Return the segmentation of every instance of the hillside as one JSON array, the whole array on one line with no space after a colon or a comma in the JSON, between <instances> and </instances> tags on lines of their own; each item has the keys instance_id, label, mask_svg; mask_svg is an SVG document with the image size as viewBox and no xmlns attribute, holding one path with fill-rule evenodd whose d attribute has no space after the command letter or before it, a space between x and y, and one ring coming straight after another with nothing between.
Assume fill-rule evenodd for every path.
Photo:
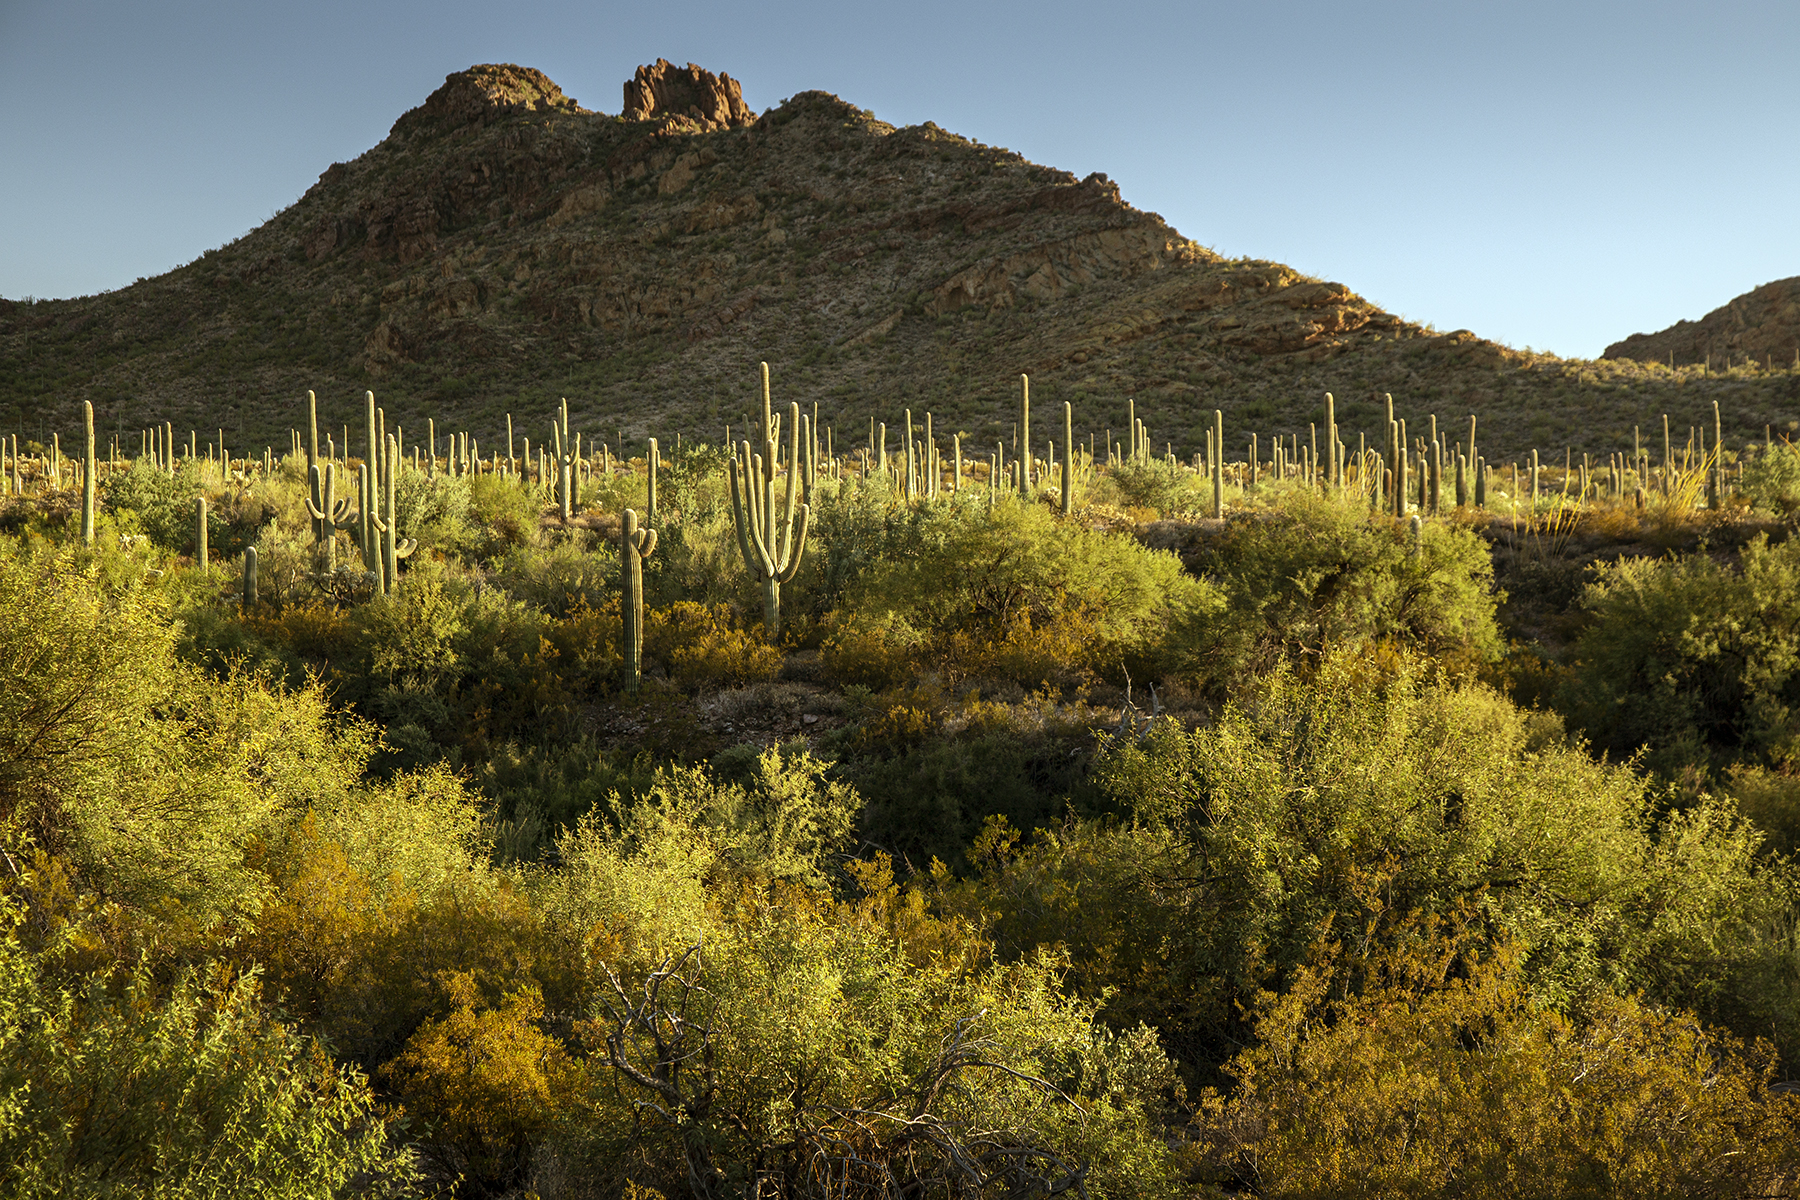
<instances>
[{"instance_id":1,"label":"hillside","mask_svg":"<svg viewBox=\"0 0 1800 1200\"><path fill-rule=\"evenodd\" d=\"M1564 360L1514 351L1464 331L1441 334L1385 312L1341 283L1312 279L1276 262L1224 259L1124 200L1104 174L1080 178L927 124L899 129L834 96L808 91L757 117L728 77L657 63L626 84L622 116L585 110L538 71L487 65L457 73L354 162L332 164L297 202L254 231L171 272L98 297L0 306L0 426L35 439L72 426L81 400L94 400L104 427L127 433L153 421L224 431L236 445L282 439L305 389L317 389L328 414L352 414L365 387L399 420L499 433L506 413L545 413L565 395L580 426L598 435L714 437L748 411L757 359L771 361L782 396L819 403L823 417L852 432L911 407L982 440L1010 433L1017 373L1030 372L1040 402L1074 401L1083 430L1120 429L1131 396L1158 441L1195 449L1202 415L1223 408L1234 435L1304 432L1332 390L1346 431L1377 433L1383 391L1411 416L1480 414L1492 450L1616 448L1667 411L1678 426L1700 420L1716 397L1742 435L1785 420L1800 392L1794 373Z\"/></svg>"},{"instance_id":2,"label":"hillside","mask_svg":"<svg viewBox=\"0 0 1800 1200\"><path fill-rule=\"evenodd\" d=\"M1679 365L1712 362L1715 366L1742 362L1747 359L1778 367L1800 363L1800 276L1770 282L1737 297L1696 321L1684 320L1655 333L1633 335L1606 347L1603 358L1669 362Z\"/></svg>"}]
</instances>

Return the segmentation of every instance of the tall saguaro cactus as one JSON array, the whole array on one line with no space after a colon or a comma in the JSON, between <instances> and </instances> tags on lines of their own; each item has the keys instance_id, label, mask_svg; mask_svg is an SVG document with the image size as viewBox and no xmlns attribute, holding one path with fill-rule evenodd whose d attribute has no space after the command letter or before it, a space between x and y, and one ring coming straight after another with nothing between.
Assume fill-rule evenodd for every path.
<instances>
[{"instance_id":1,"label":"tall saguaro cactus","mask_svg":"<svg viewBox=\"0 0 1800 1200\"><path fill-rule=\"evenodd\" d=\"M568 425L568 405L565 397L561 403L559 420L553 420L554 459L557 470L557 489L561 520L566 524L572 521L574 513L579 507L578 487L579 483L575 469L579 450L579 434L571 436Z\"/></svg>"},{"instance_id":2,"label":"tall saguaro cactus","mask_svg":"<svg viewBox=\"0 0 1800 1200\"><path fill-rule=\"evenodd\" d=\"M350 528L360 523L360 514L352 510L352 503L348 498L341 500L336 499L335 479L337 472L336 463L328 461L321 465L316 464L309 469L309 494L306 500L307 509L320 535L317 545L323 554L326 572L335 573L337 569L337 531Z\"/></svg>"},{"instance_id":3,"label":"tall saguaro cactus","mask_svg":"<svg viewBox=\"0 0 1800 1200\"><path fill-rule=\"evenodd\" d=\"M1071 515L1073 506L1073 484L1076 459L1073 437L1072 402L1064 401L1064 457L1061 482L1061 511L1064 516Z\"/></svg>"},{"instance_id":4,"label":"tall saguaro cactus","mask_svg":"<svg viewBox=\"0 0 1800 1200\"><path fill-rule=\"evenodd\" d=\"M639 528L637 513L629 508L623 513L621 541L622 632L623 685L626 692L637 692L641 685L643 637L643 589L642 562L654 553L658 535L653 528Z\"/></svg>"},{"instance_id":5,"label":"tall saguaro cactus","mask_svg":"<svg viewBox=\"0 0 1800 1200\"><path fill-rule=\"evenodd\" d=\"M397 533L395 480L399 467L399 453L397 441L392 434L385 438L385 467L381 473L382 480L378 490L379 508L385 510L385 516L378 512L373 518L374 532L379 536L379 571L382 593L391 593L397 584L398 563L411 555L418 545L414 539L399 539Z\"/></svg>"},{"instance_id":6,"label":"tall saguaro cactus","mask_svg":"<svg viewBox=\"0 0 1800 1200\"><path fill-rule=\"evenodd\" d=\"M761 363L763 414L762 432L763 454L754 454L749 440L742 441L730 465L729 482L735 529L741 553L751 576L763 583L765 630L771 643L778 641L780 616L780 587L792 580L801 563L810 523L810 505L798 502L797 489L804 468L801 463L800 412L797 404L791 404L784 504L778 510L775 479L780 462L779 436L770 401L768 365ZM793 526L797 508L799 517L798 535Z\"/></svg>"},{"instance_id":7,"label":"tall saguaro cactus","mask_svg":"<svg viewBox=\"0 0 1800 1200\"><path fill-rule=\"evenodd\" d=\"M81 534L84 545L92 545L95 534L95 510L97 491L97 462L93 407L91 402L84 400L85 449L84 453Z\"/></svg>"},{"instance_id":8,"label":"tall saguaro cactus","mask_svg":"<svg viewBox=\"0 0 1800 1200\"><path fill-rule=\"evenodd\" d=\"M1031 461L1029 376L1023 372L1020 376L1021 384L1019 438L1017 455L1020 463L1019 490L1022 497L1029 499L1032 493L1031 476Z\"/></svg>"},{"instance_id":9,"label":"tall saguaro cactus","mask_svg":"<svg viewBox=\"0 0 1800 1200\"><path fill-rule=\"evenodd\" d=\"M254 611L258 603L258 553L254 545L246 548L243 558L243 565L241 603L241 611L246 615Z\"/></svg>"},{"instance_id":10,"label":"tall saguaro cactus","mask_svg":"<svg viewBox=\"0 0 1800 1200\"><path fill-rule=\"evenodd\" d=\"M208 508L204 494L195 497L195 526L194 543L195 547L194 560L196 566L202 571L207 571L209 564L208 528Z\"/></svg>"}]
</instances>

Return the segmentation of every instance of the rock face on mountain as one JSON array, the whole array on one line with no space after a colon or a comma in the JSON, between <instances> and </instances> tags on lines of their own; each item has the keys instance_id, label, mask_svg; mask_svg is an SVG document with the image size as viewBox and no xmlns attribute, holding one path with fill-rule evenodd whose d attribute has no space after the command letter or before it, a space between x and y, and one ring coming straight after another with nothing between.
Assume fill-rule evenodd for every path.
<instances>
[{"instance_id":1,"label":"rock face on mountain","mask_svg":"<svg viewBox=\"0 0 1800 1200\"><path fill-rule=\"evenodd\" d=\"M1770 282L1739 296L1696 321L1684 320L1656 333L1635 334L1607 347L1602 357L1681 365L1701 363L1727 367L1750 360L1765 367L1800 362L1800 276Z\"/></svg>"},{"instance_id":2,"label":"rock face on mountain","mask_svg":"<svg viewBox=\"0 0 1800 1200\"><path fill-rule=\"evenodd\" d=\"M298 397L316 389L325 415L374 389L392 420L469 428L485 441L505 428L505 414L548 413L563 396L589 434L716 439L755 407L756 361L770 361L782 397L812 403L840 432L931 410L939 427L983 444L1010 436L1021 371L1050 412L1071 401L1082 440L1122 430L1129 398L1157 445L1185 454L1200 447L1214 408L1225 411L1229 437L1306 436L1331 390L1343 431L1381 437L1386 392L1408 416L1477 417L1495 454L1532 446L1614 449L1664 410L1680 423L1711 413L1708 389L1631 362L1581 363L1519 353L1463 330L1442 335L1384 311L1341 283L1315 279L1275 262L1224 258L1128 203L1105 175L1078 177L925 123L900 129L826 92L802 92L758 118L729 77L658 61L625 85L625 116L586 112L539 71L503 64L458 71L366 154L330 167L298 201L243 237L169 273L99 297L0 306L0 427L31 437L72 426L85 399L115 432L168 420L180 428L225 429L232 444L282 443ZM1736 391L1726 414L1758 430L1792 402L1754 382Z\"/></svg>"},{"instance_id":3,"label":"rock face on mountain","mask_svg":"<svg viewBox=\"0 0 1800 1200\"><path fill-rule=\"evenodd\" d=\"M407 112L396 121L389 136L420 132L441 132L509 115L560 110L571 112L582 111L573 99L566 96L556 84L538 70L506 64L486 64L448 75L444 84L431 94L422 105Z\"/></svg>"},{"instance_id":4,"label":"rock face on mountain","mask_svg":"<svg viewBox=\"0 0 1800 1200\"><path fill-rule=\"evenodd\" d=\"M756 118L743 101L739 83L726 74L715 75L689 62L684 71L660 57L654 65L638 67L633 79L624 84L624 104L622 114L625 118L641 120L664 116L684 117L694 122L699 131L738 128L749 124Z\"/></svg>"}]
</instances>

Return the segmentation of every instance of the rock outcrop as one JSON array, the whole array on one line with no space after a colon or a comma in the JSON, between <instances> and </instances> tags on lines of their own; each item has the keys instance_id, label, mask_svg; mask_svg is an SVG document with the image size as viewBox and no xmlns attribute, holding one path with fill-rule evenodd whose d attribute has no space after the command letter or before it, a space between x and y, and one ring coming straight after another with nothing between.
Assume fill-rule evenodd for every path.
<instances>
[{"instance_id":1,"label":"rock outcrop","mask_svg":"<svg viewBox=\"0 0 1800 1200\"><path fill-rule=\"evenodd\" d=\"M540 71L510 64L484 64L447 75L444 84L432 93L423 104L403 114L393 125L390 135L424 131L442 132L465 125L480 124L497 116L562 109L572 112L582 111L576 101L563 93L559 86Z\"/></svg>"},{"instance_id":2,"label":"rock outcrop","mask_svg":"<svg viewBox=\"0 0 1800 1200\"><path fill-rule=\"evenodd\" d=\"M1791 364L1800 358L1800 276L1770 282L1734 299L1696 321L1684 320L1653 334L1636 334L1608 346L1601 357L1680 365L1703 363L1728 367L1750 359L1763 366Z\"/></svg>"},{"instance_id":3,"label":"rock outcrop","mask_svg":"<svg viewBox=\"0 0 1800 1200\"><path fill-rule=\"evenodd\" d=\"M742 100L740 84L727 74L716 75L690 62L683 70L660 57L654 65L638 67L633 79L625 83L623 116L628 119L649 119L661 117L682 117L694 122L700 132L743 127L754 121L755 116Z\"/></svg>"}]
</instances>

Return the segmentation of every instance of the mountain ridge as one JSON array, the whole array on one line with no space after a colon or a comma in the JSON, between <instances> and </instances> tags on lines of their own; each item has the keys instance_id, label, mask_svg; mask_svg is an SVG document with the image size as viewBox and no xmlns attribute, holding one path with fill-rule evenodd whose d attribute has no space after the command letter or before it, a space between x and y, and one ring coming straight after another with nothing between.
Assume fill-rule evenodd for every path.
<instances>
[{"instance_id":1,"label":"mountain ridge","mask_svg":"<svg viewBox=\"0 0 1800 1200\"><path fill-rule=\"evenodd\" d=\"M1385 392L1407 413L1486 421L1497 451L1616 444L1664 410L1693 422L1725 395L1734 426L1758 430L1796 395L1791 372L1727 378L1616 359L1587 363L1514 350L1461 330L1443 334L1383 311L1349 288L1267 260L1226 259L1126 201L1106 175L1076 176L925 123L900 129L826 92L802 92L763 114L750 114L730 77L659 61L624 84L622 116L587 111L535 69L494 63L455 73L364 155L328 167L300 199L248 234L171 272L98 297L0 306L0 425L66 425L83 399L94 400L106 427L126 431L157 421L275 442L305 389L350 410L371 387L394 418L495 433L508 413L548 413L562 395L583 427L630 441L651 434L714 438L752 408L755 361L770 361L781 395L820 404L822 417L852 431L912 408L983 441L1010 433L1018 374L1029 373L1042 402L1072 401L1084 434L1120 428L1132 397L1158 443L1189 454L1215 407L1242 433L1303 435L1333 390L1345 430L1376 432Z\"/></svg>"}]
</instances>

